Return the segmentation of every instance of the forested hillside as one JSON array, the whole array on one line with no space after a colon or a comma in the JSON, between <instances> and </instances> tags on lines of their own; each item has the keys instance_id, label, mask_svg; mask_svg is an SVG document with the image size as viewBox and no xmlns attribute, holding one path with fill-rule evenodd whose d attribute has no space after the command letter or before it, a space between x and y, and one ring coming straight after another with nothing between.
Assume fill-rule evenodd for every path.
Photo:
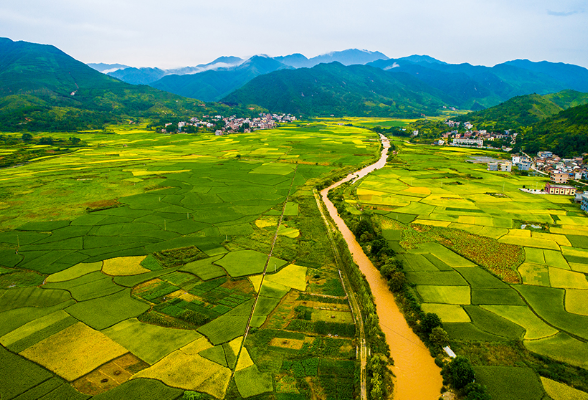
<instances>
[{"instance_id":1,"label":"forested hillside","mask_svg":"<svg viewBox=\"0 0 588 400\"><path fill-rule=\"evenodd\" d=\"M422 113L437 114L444 104L453 100L442 92L406 74L391 74L379 69L363 65L344 66L340 63L318 64L311 69L284 70L257 77L240 89L225 97L222 101L233 104L256 104L271 111L277 111L310 116L340 116L344 115L390 117L420 117Z\"/></svg>"},{"instance_id":2,"label":"forested hillside","mask_svg":"<svg viewBox=\"0 0 588 400\"><path fill-rule=\"evenodd\" d=\"M192 116L199 114L227 110L227 106L215 104L206 106L202 101L184 98L146 86L133 86L101 73L74 59L53 46L14 41L0 37L0 124L4 131L70 131L88 129L101 129L105 124L128 119L167 116Z\"/></svg>"}]
</instances>

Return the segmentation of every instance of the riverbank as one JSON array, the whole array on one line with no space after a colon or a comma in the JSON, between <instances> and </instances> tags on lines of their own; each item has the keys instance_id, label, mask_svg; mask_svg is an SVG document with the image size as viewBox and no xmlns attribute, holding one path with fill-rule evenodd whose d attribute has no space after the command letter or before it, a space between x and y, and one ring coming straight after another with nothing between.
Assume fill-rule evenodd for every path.
<instances>
[{"instance_id":1,"label":"riverbank","mask_svg":"<svg viewBox=\"0 0 588 400\"><path fill-rule=\"evenodd\" d=\"M394 399L403 400L430 400L439 398L442 385L442 378L440 374L440 368L436 365L427 348L409 326L397 306L393 295L390 291L386 282L366 255L350 230L339 216L335 207L328 197L329 191L348 181L360 179L377 169L384 167L386 163L388 150L390 146L388 139L381 136L383 148L380 159L375 163L355 173L351 174L320 192L323 201L331 217L346 241L355 262L365 276L370 286L374 298L381 327L385 335L394 363L393 371L396 377L394 388Z\"/></svg>"}]
</instances>

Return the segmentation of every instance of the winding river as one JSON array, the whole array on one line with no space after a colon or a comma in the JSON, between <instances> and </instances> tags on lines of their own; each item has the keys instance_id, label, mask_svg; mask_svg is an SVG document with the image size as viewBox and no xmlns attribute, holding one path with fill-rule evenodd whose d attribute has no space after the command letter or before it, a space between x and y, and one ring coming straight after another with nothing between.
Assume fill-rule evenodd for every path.
<instances>
[{"instance_id":1,"label":"winding river","mask_svg":"<svg viewBox=\"0 0 588 400\"><path fill-rule=\"evenodd\" d=\"M359 171L349 175L342 180L321 191L322 199L335 223L345 239L352 254L355 262L366 277L374 297L380 324L390 348L392 357L395 365L392 369L396 377L395 381L394 400L434 400L439 398L442 381L440 370L436 365L427 348L408 325L395 302L394 297L388 288L387 284L373 264L365 254L352 233L338 214L336 209L327 196L330 190L346 182L359 179L376 170L385 166L390 145L387 138L381 136L383 147L380 159L375 163Z\"/></svg>"}]
</instances>

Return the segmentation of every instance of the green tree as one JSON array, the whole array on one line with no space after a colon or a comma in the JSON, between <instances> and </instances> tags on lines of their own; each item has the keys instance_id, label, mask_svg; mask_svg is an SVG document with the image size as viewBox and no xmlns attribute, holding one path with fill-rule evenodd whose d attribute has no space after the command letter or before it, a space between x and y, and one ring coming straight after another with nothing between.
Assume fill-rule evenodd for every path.
<instances>
[{"instance_id":1,"label":"green tree","mask_svg":"<svg viewBox=\"0 0 588 400\"><path fill-rule=\"evenodd\" d=\"M485 386L472 382L465 386L464 391L466 395L465 400L491 400L491 396L487 392L487 390Z\"/></svg>"},{"instance_id":2,"label":"green tree","mask_svg":"<svg viewBox=\"0 0 588 400\"><path fill-rule=\"evenodd\" d=\"M449 365L449 374L453 387L457 389L461 389L465 387L470 383L474 382L475 376L474 371L469 360L465 357L461 356L458 356L452 360Z\"/></svg>"},{"instance_id":3,"label":"green tree","mask_svg":"<svg viewBox=\"0 0 588 400\"><path fill-rule=\"evenodd\" d=\"M397 269L393 263L388 260L380 269L382 276L387 279L385 280L390 280L392 276L396 271L397 273Z\"/></svg>"},{"instance_id":4,"label":"green tree","mask_svg":"<svg viewBox=\"0 0 588 400\"><path fill-rule=\"evenodd\" d=\"M53 138L49 137L44 137L40 139L39 142L40 145L53 145Z\"/></svg>"},{"instance_id":5,"label":"green tree","mask_svg":"<svg viewBox=\"0 0 588 400\"><path fill-rule=\"evenodd\" d=\"M388 281L388 284L391 291L396 293L397 292L401 291L404 287L406 280L404 273L398 271L393 273Z\"/></svg>"},{"instance_id":6,"label":"green tree","mask_svg":"<svg viewBox=\"0 0 588 400\"><path fill-rule=\"evenodd\" d=\"M355 229L354 233L357 238L361 238L361 237L365 232L365 234L369 234L371 235L374 231L371 223L368 218L364 216L361 219L357 225Z\"/></svg>"},{"instance_id":7,"label":"green tree","mask_svg":"<svg viewBox=\"0 0 588 400\"><path fill-rule=\"evenodd\" d=\"M442 327L438 326L434 328L433 328L431 333L429 336L429 340L434 344L442 347L447 345L449 342L449 337L447 333Z\"/></svg>"},{"instance_id":8,"label":"green tree","mask_svg":"<svg viewBox=\"0 0 588 400\"><path fill-rule=\"evenodd\" d=\"M373 241L371 245L371 252L372 256L377 254L387 246L387 244L386 240L382 237L379 237Z\"/></svg>"},{"instance_id":9,"label":"green tree","mask_svg":"<svg viewBox=\"0 0 588 400\"><path fill-rule=\"evenodd\" d=\"M432 330L436 327L442 326L441 320L440 319L438 315L434 313L426 313L420 323L420 327L422 331L423 332L428 335L432 333Z\"/></svg>"},{"instance_id":10,"label":"green tree","mask_svg":"<svg viewBox=\"0 0 588 400\"><path fill-rule=\"evenodd\" d=\"M28 133L24 133L22 136L22 140L26 142L32 141L33 139L33 138L32 134Z\"/></svg>"}]
</instances>

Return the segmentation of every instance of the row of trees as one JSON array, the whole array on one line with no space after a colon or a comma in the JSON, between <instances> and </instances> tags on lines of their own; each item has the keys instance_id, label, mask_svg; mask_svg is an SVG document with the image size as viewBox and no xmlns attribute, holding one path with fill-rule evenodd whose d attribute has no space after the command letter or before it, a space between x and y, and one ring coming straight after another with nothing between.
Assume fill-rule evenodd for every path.
<instances>
[{"instance_id":1,"label":"row of trees","mask_svg":"<svg viewBox=\"0 0 588 400\"><path fill-rule=\"evenodd\" d=\"M458 357L449 362L443 361L443 347L450 343L449 335L443 328L442 321L436 313L424 313L413 288L406 278L403 262L397 258L395 252L384 237L378 224L369 212L364 211L359 215L353 214L347 211L343 195L348 187L339 187L330 196L340 215L354 234L364 250L387 283L390 290L395 293L396 299L409 325L428 348L442 370L445 385L453 387L457 392L468 400L486 400L490 398L485 387L474 383L475 377L473 369L467 358L463 357ZM374 361L373 367L377 372L381 365Z\"/></svg>"}]
</instances>

